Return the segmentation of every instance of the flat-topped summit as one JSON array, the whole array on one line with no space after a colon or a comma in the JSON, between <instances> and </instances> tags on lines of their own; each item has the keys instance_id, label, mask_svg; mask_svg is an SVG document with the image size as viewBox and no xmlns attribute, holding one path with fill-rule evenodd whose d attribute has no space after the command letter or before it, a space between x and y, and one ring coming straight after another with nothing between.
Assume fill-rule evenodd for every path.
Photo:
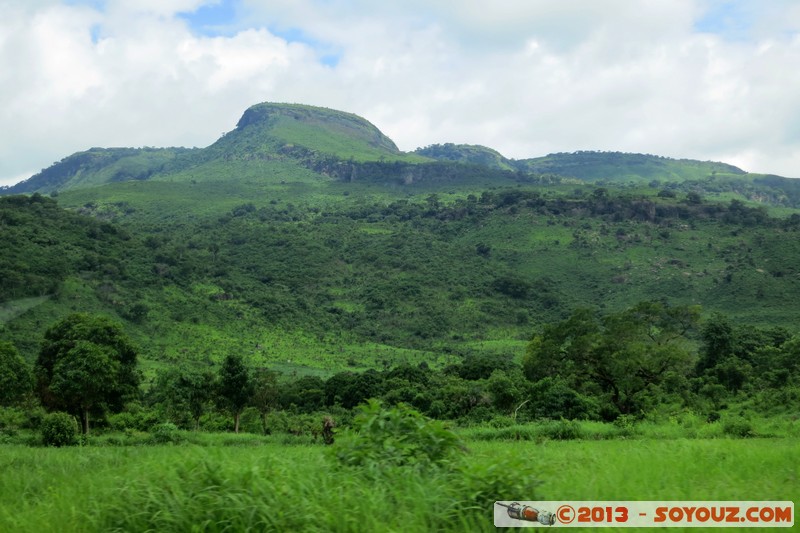
<instances>
[{"instance_id":1,"label":"flat-topped summit","mask_svg":"<svg viewBox=\"0 0 800 533\"><path fill-rule=\"evenodd\" d=\"M272 137L311 149L327 153L356 152L377 150L395 154L401 153L395 143L370 122L356 114L320 107L297 104L269 103L259 103L247 109L238 122L234 133L242 133L247 130L258 129Z\"/></svg>"}]
</instances>

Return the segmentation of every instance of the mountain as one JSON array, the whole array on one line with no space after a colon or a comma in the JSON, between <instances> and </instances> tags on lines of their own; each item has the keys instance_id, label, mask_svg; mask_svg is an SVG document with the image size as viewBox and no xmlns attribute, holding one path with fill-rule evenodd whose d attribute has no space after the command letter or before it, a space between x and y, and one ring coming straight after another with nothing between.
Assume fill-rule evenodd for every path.
<instances>
[{"instance_id":1,"label":"mountain","mask_svg":"<svg viewBox=\"0 0 800 533\"><path fill-rule=\"evenodd\" d=\"M584 151L518 160L508 159L495 150L484 146L445 144L433 145L407 153L400 151L393 141L367 120L351 113L299 104L260 103L246 110L233 130L204 149L170 148L93 148L67 157L21 183L0 189L0 194L39 193L45 194L91 188L106 184L136 181L258 183L273 185L290 182L317 186L325 182L363 182L393 187L427 184L492 187L521 184L565 182L676 183L693 182L691 187L703 189L708 180L727 180L725 187L749 199L761 198L779 203L796 202L798 196L793 185L780 177L749 174L736 167L722 163L680 160L650 155Z\"/></svg>"},{"instance_id":2,"label":"mountain","mask_svg":"<svg viewBox=\"0 0 800 533\"><path fill-rule=\"evenodd\" d=\"M95 148L70 156L3 194L0 204L0 316L0 338L10 339L26 356L34 358L44 327L76 309L120 319L142 348L146 374L177 362L218 360L230 351L247 354L255 363L290 372L328 372L335 369L377 367L401 360L445 365L467 354L488 353L517 357L534 330L567 317L575 308L596 307L613 312L652 298L702 307L706 313L721 312L740 324L793 327L800 319L796 303L800 295L800 213L790 206L800 197L799 182L774 176L751 175L728 165L627 154L585 152L514 161L485 146L444 144L403 153L370 122L348 113L300 105L259 104L245 111L235 128L206 149ZM19 191L51 193L53 197L9 195Z\"/></svg>"},{"instance_id":3,"label":"mountain","mask_svg":"<svg viewBox=\"0 0 800 533\"><path fill-rule=\"evenodd\" d=\"M254 139L256 145L261 142L276 151L296 145L318 153L334 154L343 159L352 158L359 160L376 160L382 157L394 159L403 157L394 142L368 121L354 114L329 109L296 104L285 104L263 103L248 108L237 124L236 129L218 142L218 148L226 149L231 145L225 141L232 137Z\"/></svg>"},{"instance_id":4,"label":"mountain","mask_svg":"<svg viewBox=\"0 0 800 533\"><path fill-rule=\"evenodd\" d=\"M551 154L543 157L514 161L517 168L537 173L549 173L576 178L590 182L605 180L617 182L658 180L665 182L677 182L689 180L696 180L719 175L744 176L746 172L734 166L723 163L698 161L685 159L673 159L659 156L616 152L580 151L581 152Z\"/></svg>"},{"instance_id":5,"label":"mountain","mask_svg":"<svg viewBox=\"0 0 800 533\"><path fill-rule=\"evenodd\" d=\"M436 144L421 148L416 149L414 153L440 161L448 161L465 163L479 165L489 168L512 171L516 170L514 163L495 150L481 145L474 145L445 143L447 144Z\"/></svg>"},{"instance_id":6,"label":"mountain","mask_svg":"<svg viewBox=\"0 0 800 533\"><path fill-rule=\"evenodd\" d=\"M141 180L175 180L194 181L228 179L241 179L254 176L264 180L288 173L302 174L302 168L314 167L317 174L326 172L323 161L331 168L340 162L360 163L366 161L402 161L414 163L429 161L425 158L400 152L392 140L365 119L349 113L305 105L262 103L247 109L238 122L236 128L205 149L167 148L95 148L69 156L23 182L0 190L0 194L39 193L59 192L124 181Z\"/></svg>"},{"instance_id":7,"label":"mountain","mask_svg":"<svg viewBox=\"0 0 800 533\"><path fill-rule=\"evenodd\" d=\"M165 165L179 157L190 154L196 150L181 148L92 148L86 151L75 153L57 162L26 180L10 187L0 188L0 194L49 193L76 188L87 188L109 183L132 180L147 180L155 173L163 169Z\"/></svg>"}]
</instances>

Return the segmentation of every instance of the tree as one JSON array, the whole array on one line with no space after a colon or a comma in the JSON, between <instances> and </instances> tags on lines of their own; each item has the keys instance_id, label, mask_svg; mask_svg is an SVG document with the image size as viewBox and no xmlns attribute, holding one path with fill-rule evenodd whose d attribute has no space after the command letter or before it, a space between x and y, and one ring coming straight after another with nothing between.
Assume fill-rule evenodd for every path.
<instances>
[{"instance_id":1,"label":"tree","mask_svg":"<svg viewBox=\"0 0 800 533\"><path fill-rule=\"evenodd\" d=\"M219 375L219 395L223 406L229 410L234 418L234 432L238 434L241 414L252 396L253 384L249 370L245 364L242 357L231 353L224 359Z\"/></svg>"},{"instance_id":2,"label":"tree","mask_svg":"<svg viewBox=\"0 0 800 533\"><path fill-rule=\"evenodd\" d=\"M702 338L703 344L700 358L697 365L697 373L699 374L707 369L712 368L735 354L737 350L737 344L733 328L727 318L720 314L716 313L704 324L702 331Z\"/></svg>"},{"instance_id":3,"label":"tree","mask_svg":"<svg viewBox=\"0 0 800 533\"><path fill-rule=\"evenodd\" d=\"M325 401L325 384L321 378L317 376L303 376L296 380L282 384L279 391L280 404L285 408L294 408L304 412L309 413L321 408Z\"/></svg>"},{"instance_id":4,"label":"tree","mask_svg":"<svg viewBox=\"0 0 800 533\"><path fill-rule=\"evenodd\" d=\"M702 197L699 193L692 191L687 194L686 201L689 204L694 205L698 205L702 203L703 202L703 198Z\"/></svg>"},{"instance_id":5,"label":"tree","mask_svg":"<svg viewBox=\"0 0 800 533\"><path fill-rule=\"evenodd\" d=\"M125 400L135 394L139 383L139 376L136 370L136 351L120 324L107 318L83 313L77 313L64 318L45 332L44 339L35 367L38 392L43 404L51 410L65 410L80 417L82 433L88 434L90 413L117 412L123 408Z\"/></svg>"},{"instance_id":6,"label":"tree","mask_svg":"<svg viewBox=\"0 0 800 533\"><path fill-rule=\"evenodd\" d=\"M267 434L267 415L275 406L278 403L279 391L277 380L277 373L265 368L257 368L253 377L253 387L252 404L259 412L261 416L263 434Z\"/></svg>"},{"instance_id":7,"label":"tree","mask_svg":"<svg viewBox=\"0 0 800 533\"><path fill-rule=\"evenodd\" d=\"M515 369L508 371L498 369L493 372L487 382L487 390L491 394L493 406L500 412L511 413L516 405L522 400L525 390L520 385L524 383L524 377L519 369Z\"/></svg>"},{"instance_id":8,"label":"tree","mask_svg":"<svg viewBox=\"0 0 800 533\"><path fill-rule=\"evenodd\" d=\"M470 354L465 357L462 363L458 366L457 371L458 375L463 379L468 380L473 380L488 379L495 370L511 371L515 365L512 358L506 355L496 354Z\"/></svg>"},{"instance_id":9,"label":"tree","mask_svg":"<svg viewBox=\"0 0 800 533\"><path fill-rule=\"evenodd\" d=\"M32 389L32 376L28 365L19 353L14 345L9 342L0 342L0 406L7 406L20 402Z\"/></svg>"},{"instance_id":10,"label":"tree","mask_svg":"<svg viewBox=\"0 0 800 533\"><path fill-rule=\"evenodd\" d=\"M382 379L379 373L373 369L371 369L356 375L352 381L341 391L341 405L349 410L357 405L369 399L378 397L382 391Z\"/></svg>"},{"instance_id":11,"label":"tree","mask_svg":"<svg viewBox=\"0 0 800 533\"><path fill-rule=\"evenodd\" d=\"M171 413L173 420L176 424L186 423L186 413L192 418L194 430L199 429L199 422L206 409L207 404L212 400L216 376L208 369L199 370L187 368L174 368L160 375L156 385L158 398Z\"/></svg>"},{"instance_id":12,"label":"tree","mask_svg":"<svg viewBox=\"0 0 800 533\"><path fill-rule=\"evenodd\" d=\"M547 377L563 379L568 387L580 394L592 396L602 400L606 418L613 418L617 415L639 413L644 409L652 391L657 389L669 375L689 375L693 361L690 343L686 335L697 325L700 308L693 306L671 307L660 302L643 302L627 310L600 318L590 311L577 309L568 320L547 327L529 343L523 366L526 377L537 382Z\"/></svg>"}]
</instances>

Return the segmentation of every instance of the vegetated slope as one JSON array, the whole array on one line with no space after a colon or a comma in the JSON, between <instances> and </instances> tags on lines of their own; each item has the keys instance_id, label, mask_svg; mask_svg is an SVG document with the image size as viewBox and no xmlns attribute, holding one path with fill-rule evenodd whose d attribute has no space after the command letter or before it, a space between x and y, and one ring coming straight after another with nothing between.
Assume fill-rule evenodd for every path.
<instances>
[{"instance_id":1,"label":"vegetated slope","mask_svg":"<svg viewBox=\"0 0 800 533\"><path fill-rule=\"evenodd\" d=\"M483 166L489 168L504 170L517 170L514 163L495 150L484 146L474 145L445 143L430 145L423 148L417 148L414 153L427 157L441 161L446 161L459 162Z\"/></svg>"},{"instance_id":2,"label":"vegetated slope","mask_svg":"<svg viewBox=\"0 0 800 533\"><path fill-rule=\"evenodd\" d=\"M158 172L163 170L166 165L178 158L189 156L197 150L182 148L92 148L86 151L73 154L45 169L26 180L10 187L0 188L0 194L51 193L69 189L94 187L106 183L133 180L146 180Z\"/></svg>"},{"instance_id":3,"label":"vegetated slope","mask_svg":"<svg viewBox=\"0 0 800 533\"><path fill-rule=\"evenodd\" d=\"M180 180L193 181L260 179L273 182L304 176L305 180L318 180L336 173L338 162L390 161L425 162L426 158L400 152L392 141L365 119L349 113L304 105L263 103L253 106L244 112L236 128L205 149L157 148L95 148L69 156L20 184L0 190L0 194L49 193L131 180Z\"/></svg>"},{"instance_id":4,"label":"vegetated slope","mask_svg":"<svg viewBox=\"0 0 800 533\"><path fill-rule=\"evenodd\" d=\"M146 364L168 364L188 360L216 360L231 351L246 353L256 361L291 369L299 365L331 370L348 366L364 368L405 359L415 361L483 351L516 354L537 325L561 320L577 307L598 306L612 312L649 299L665 299L675 304L699 304L708 312L719 311L744 324L795 326L800 314L795 304L800 294L799 245L800 216L780 221L744 204L687 203L686 199L635 196L599 189L593 194L556 194L552 187L513 188L466 195L411 197L350 197L307 196L301 204L256 197L232 205L223 212L177 207L165 215L142 204L98 201L79 203L85 211L114 218L113 227L131 236L124 244L107 247L95 267L68 265L57 295L8 322L4 333L31 357L44 326L73 310L107 313L122 319L142 347ZM203 185L136 182L136 189L178 187L217 200ZM27 255L57 252L51 243L29 239ZM60 195L64 201L105 187Z\"/></svg>"},{"instance_id":5,"label":"vegetated slope","mask_svg":"<svg viewBox=\"0 0 800 533\"><path fill-rule=\"evenodd\" d=\"M543 157L515 161L516 167L532 172L544 174L549 173L576 178L590 182L605 180L615 182L660 180L670 181L698 180L719 174L730 175L746 175L744 171L734 166L723 163L698 161L685 159L674 159L652 155L616 152L580 151L579 152L550 154Z\"/></svg>"},{"instance_id":6,"label":"vegetated slope","mask_svg":"<svg viewBox=\"0 0 800 533\"><path fill-rule=\"evenodd\" d=\"M293 144L315 152L334 155L344 159L373 160L383 157L399 158L403 156L393 141L365 119L353 114L329 109L296 104L285 104L263 103L248 108L240 119L233 134L252 138L269 139L284 145L274 147L280 149Z\"/></svg>"},{"instance_id":7,"label":"vegetated slope","mask_svg":"<svg viewBox=\"0 0 800 533\"><path fill-rule=\"evenodd\" d=\"M674 159L648 155L611 152L580 152L520 160L509 160L493 149L481 146L445 144L428 146L411 153L400 152L394 143L371 123L357 115L329 109L297 104L261 103L246 110L233 130L205 149L165 148L95 148L69 156L20 184L0 189L0 194L53 193L128 181L217 182L271 185L289 183L302 183L318 186L331 182L368 183L397 188L417 184L449 184L473 188L538 183L597 182L691 183L693 189L704 192L708 180L728 180L727 187L748 199L795 206L799 196L791 183L777 177L749 174L728 164Z\"/></svg>"},{"instance_id":8,"label":"vegetated slope","mask_svg":"<svg viewBox=\"0 0 800 533\"><path fill-rule=\"evenodd\" d=\"M52 202L37 196L30 200L10 199L7 220L20 220L26 229L0 233L0 246L12 250L5 270L21 273L1 301L12 302L6 332L30 358L46 325L73 310L100 312L122 318L145 351L143 359L153 364L218 358L230 351L243 351L264 361L332 368L379 365L388 358L429 358L443 354L518 350L536 326L562 319L578 306L602 306L613 312L642 300L660 298L722 312L739 321L791 327L798 318L798 249L794 245L800 214L781 221L736 200L714 205L696 191L764 200L763 192L744 175L723 173L679 183L654 179L638 189L611 181L599 189L584 182L503 169L501 164L476 164L482 157L502 157L483 147L448 147L430 152L441 161L403 154L371 124L350 114L304 106L261 104L247 111L235 130L204 150L92 150L66 166L68 180L47 173L42 183L59 187L58 204L110 222L91 231L130 236L125 243L99 238L65 252L54 243L73 243L72 213L48 219L39 204L54 212ZM144 179L124 179L118 170L141 161ZM55 274L24 262L37 257L53 259ZM53 232L45 240L36 237L37 224ZM22 297L54 298L18 302Z\"/></svg>"},{"instance_id":9,"label":"vegetated slope","mask_svg":"<svg viewBox=\"0 0 800 533\"><path fill-rule=\"evenodd\" d=\"M52 295L58 292L61 284L68 276L79 274L88 280L103 271L120 270L119 257L128 248L130 236L118 227L58 207L54 200L35 194L31 196L12 196L0 198L0 292L0 303L28 297Z\"/></svg>"}]
</instances>

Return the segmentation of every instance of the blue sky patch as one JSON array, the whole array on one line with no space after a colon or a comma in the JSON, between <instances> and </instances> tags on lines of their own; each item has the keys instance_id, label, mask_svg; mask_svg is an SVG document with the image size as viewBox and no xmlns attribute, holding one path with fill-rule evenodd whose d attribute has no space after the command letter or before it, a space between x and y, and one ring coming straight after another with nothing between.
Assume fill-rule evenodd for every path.
<instances>
[{"instance_id":1,"label":"blue sky patch","mask_svg":"<svg viewBox=\"0 0 800 533\"><path fill-rule=\"evenodd\" d=\"M694 26L695 30L699 32L719 35L728 40L734 41L739 40L745 40L749 38L753 23L749 7L749 2L730 0L715 2L702 18L697 21Z\"/></svg>"},{"instance_id":2,"label":"blue sky patch","mask_svg":"<svg viewBox=\"0 0 800 533\"><path fill-rule=\"evenodd\" d=\"M97 44L102 36L102 26L99 24L95 24L90 27L90 32L92 43Z\"/></svg>"},{"instance_id":3,"label":"blue sky patch","mask_svg":"<svg viewBox=\"0 0 800 533\"><path fill-rule=\"evenodd\" d=\"M316 50L324 46L317 40L309 36L300 28L293 28L283 29L271 27L269 30L272 34L277 36L283 39L289 43L293 43L295 42L305 44Z\"/></svg>"},{"instance_id":4,"label":"blue sky patch","mask_svg":"<svg viewBox=\"0 0 800 533\"><path fill-rule=\"evenodd\" d=\"M339 53L333 53L331 54L327 54L320 56L320 63L327 66L334 68L338 65L343 55Z\"/></svg>"},{"instance_id":5,"label":"blue sky patch","mask_svg":"<svg viewBox=\"0 0 800 533\"><path fill-rule=\"evenodd\" d=\"M106 0L62 0L63 4L69 6L87 6L99 11L104 11L106 2Z\"/></svg>"},{"instance_id":6,"label":"blue sky patch","mask_svg":"<svg viewBox=\"0 0 800 533\"><path fill-rule=\"evenodd\" d=\"M186 21L193 32L205 36L213 37L223 35L227 36L235 34L238 29L235 27L237 19L237 0L222 0L217 3L204 5L193 12L178 13L178 17Z\"/></svg>"},{"instance_id":7,"label":"blue sky patch","mask_svg":"<svg viewBox=\"0 0 800 533\"><path fill-rule=\"evenodd\" d=\"M269 30L272 34L283 39L289 43L301 43L311 48L317 55L321 64L331 67L336 67L339 63L342 57L342 53L336 50L334 46L320 41L315 38L308 35L301 28L287 28L289 29L270 27Z\"/></svg>"}]
</instances>

